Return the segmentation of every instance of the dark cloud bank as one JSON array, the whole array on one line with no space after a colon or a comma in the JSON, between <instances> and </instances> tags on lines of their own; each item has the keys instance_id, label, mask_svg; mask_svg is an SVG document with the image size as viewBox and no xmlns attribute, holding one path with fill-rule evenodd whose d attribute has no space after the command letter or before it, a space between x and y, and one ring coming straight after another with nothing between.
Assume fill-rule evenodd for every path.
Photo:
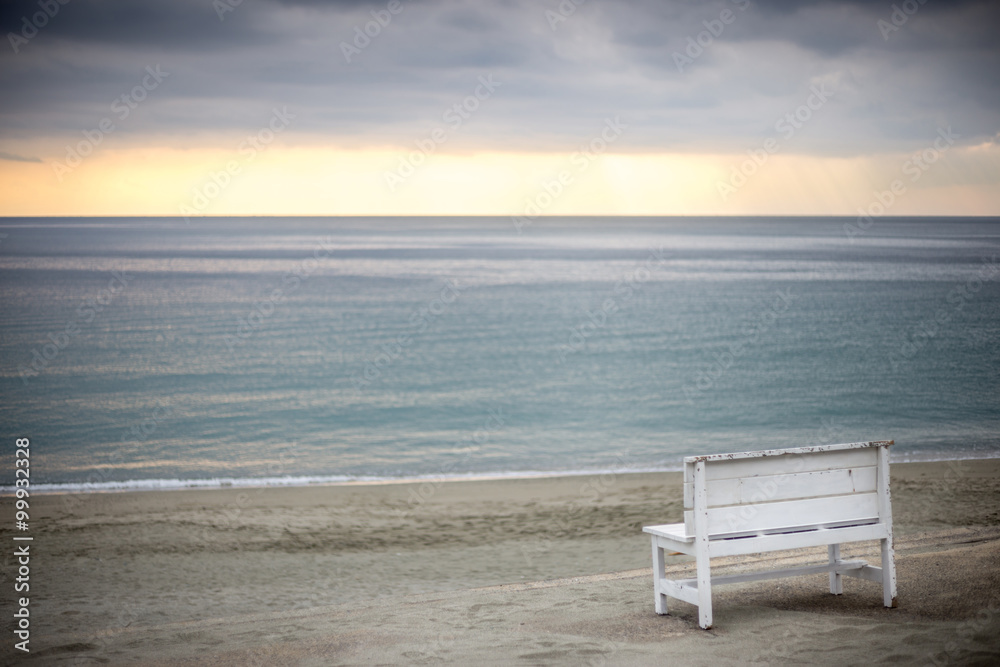
<instances>
[{"instance_id":1,"label":"dark cloud bank","mask_svg":"<svg viewBox=\"0 0 1000 667\"><path fill-rule=\"evenodd\" d=\"M789 150L835 155L916 149L934 138L937 128L953 125L965 144L989 140L1000 132L1000 54L994 34L1000 20L998 3L930 0L891 3L766 1L664 2L641 1L459 2L449 0L361 2L226 0L34 0L0 4L4 43L0 53L0 84L5 92L0 121L4 137L72 138L106 117L116 118L111 106L142 84L148 65L170 74L118 123L119 137L152 137L167 144L193 141L207 133L245 134L267 120L276 105L295 112L294 134L355 146L407 145L440 122L444 111L473 92L480 76L492 74L503 86L470 117L452 146L564 151L617 115L630 124L621 151L742 151L775 133L775 122L807 101L817 89L829 92Z\"/></svg>"}]
</instances>

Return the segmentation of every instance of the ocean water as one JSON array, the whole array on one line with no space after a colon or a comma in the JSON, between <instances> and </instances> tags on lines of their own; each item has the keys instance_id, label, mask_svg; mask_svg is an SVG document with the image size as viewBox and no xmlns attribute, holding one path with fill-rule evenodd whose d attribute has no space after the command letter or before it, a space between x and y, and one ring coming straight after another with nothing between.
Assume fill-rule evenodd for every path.
<instances>
[{"instance_id":1,"label":"ocean water","mask_svg":"<svg viewBox=\"0 0 1000 667\"><path fill-rule=\"evenodd\" d=\"M331 482L677 468L685 454L894 438L894 461L1000 456L1000 220L882 218L862 230L854 219L681 219L588 218L540 219L518 230L509 218L403 218L23 219L0 219L0 437L7 468L0 481L12 485L14 439L31 438L31 482L36 490L151 488L193 485Z\"/></svg>"}]
</instances>

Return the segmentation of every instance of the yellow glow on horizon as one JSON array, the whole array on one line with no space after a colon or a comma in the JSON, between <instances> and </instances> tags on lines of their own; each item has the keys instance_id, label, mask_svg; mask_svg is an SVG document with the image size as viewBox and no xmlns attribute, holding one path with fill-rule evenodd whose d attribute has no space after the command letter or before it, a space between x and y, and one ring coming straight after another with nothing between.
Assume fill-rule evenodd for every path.
<instances>
[{"instance_id":1,"label":"yellow glow on horizon","mask_svg":"<svg viewBox=\"0 0 1000 667\"><path fill-rule=\"evenodd\" d=\"M900 173L907 155L836 158L777 154L755 169L745 163L746 181L729 181L748 155L642 154L610 154L599 155L499 152L421 155L386 149L348 150L329 147L272 146L254 154L237 150L140 147L98 151L60 179L51 163L0 161L0 216L205 215L854 215L895 179L902 179L906 190L885 213L892 215L1000 215L1000 149L994 145L951 149L915 180ZM722 182L739 182L737 190L719 193ZM406 159L421 163L412 170L398 171Z\"/></svg>"}]
</instances>

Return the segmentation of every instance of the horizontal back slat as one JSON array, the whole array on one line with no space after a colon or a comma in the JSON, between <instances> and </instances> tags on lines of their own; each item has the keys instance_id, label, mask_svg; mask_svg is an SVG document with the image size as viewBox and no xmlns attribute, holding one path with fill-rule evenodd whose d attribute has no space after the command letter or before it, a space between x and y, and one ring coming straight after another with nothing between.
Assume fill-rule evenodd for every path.
<instances>
[{"instance_id":1,"label":"horizontal back slat","mask_svg":"<svg viewBox=\"0 0 1000 667\"><path fill-rule=\"evenodd\" d=\"M876 465L878 447L856 449L825 451L818 451L807 454L784 455L730 460L718 460L706 461L706 479L710 482L715 480L765 475L786 474ZM693 482L694 464L685 463L685 482Z\"/></svg>"},{"instance_id":2,"label":"horizontal back slat","mask_svg":"<svg viewBox=\"0 0 1000 667\"><path fill-rule=\"evenodd\" d=\"M865 466L854 468L841 468L830 470L721 479L709 483L707 497L709 507L765 503L793 499L876 491L876 466ZM694 485L690 482L684 484L684 508L693 509Z\"/></svg>"},{"instance_id":3,"label":"horizontal back slat","mask_svg":"<svg viewBox=\"0 0 1000 667\"><path fill-rule=\"evenodd\" d=\"M783 455L796 455L803 454L807 455L827 451L840 451L852 449L883 448L893 445L895 441L889 440L872 441L798 447L781 449L770 449L740 452L693 456L685 457L684 462L709 462L726 460L730 461L734 460L752 458L760 458Z\"/></svg>"},{"instance_id":4,"label":"horizontal back slat","mask_svg":"<svg viewBox=\"0 0 1000 667\"><path fill-rule=\"evenodd\" d=\"M873 492L845 495L713 508L708 510L708 530L710 537L731 533L770 531L807 525L818 525L858 521L878 520L878 494ZM689 510L684 513L688 534L694 534L693 521L693 511Z\"/></svg>"}]
</instances>

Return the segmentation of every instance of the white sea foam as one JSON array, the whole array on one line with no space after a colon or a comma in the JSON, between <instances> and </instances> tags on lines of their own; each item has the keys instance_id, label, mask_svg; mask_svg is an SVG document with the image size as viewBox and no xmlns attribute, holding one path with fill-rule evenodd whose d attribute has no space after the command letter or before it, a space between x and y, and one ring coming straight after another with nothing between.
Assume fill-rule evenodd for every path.
<instances>
[{"instance_id":1,"label":"white sea foam","mask_svg":"<svg viewBox=\"0 0 1000 667\"><path fill-rule=\"evenodd\" d=\"M466 482L590 476L608 476L624 474L647 474L681 472L682 463L674 465L651 467L618 467L599 469L532 471L501 471L472 474L435 474L399 477L330 475L247 478L226 477L197 479L154 479L93 483L38 483L30 485L31 494L77 494L198 489L288 487L407 484L453 482ZM923 463L988 459L1000 458L1000 451L953 455L938 452L891 454L891 463ZM17 487L0 485L0 495L11 495Z\"/></svg>"}]
</instances>

